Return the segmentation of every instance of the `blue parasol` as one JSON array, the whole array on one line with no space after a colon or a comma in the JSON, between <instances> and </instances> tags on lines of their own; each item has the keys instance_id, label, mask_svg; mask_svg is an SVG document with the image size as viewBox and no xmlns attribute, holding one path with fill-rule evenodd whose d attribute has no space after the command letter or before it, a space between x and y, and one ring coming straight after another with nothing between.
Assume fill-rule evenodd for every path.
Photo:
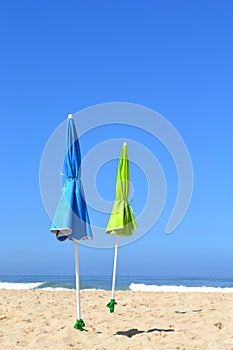
<instances>
[{"instance_id":1,"label":"blue parasol","mask_svg":"<svg viewBox=\"0 0 233 350\"><path fill-rule=\"evenodd\" d=\"M80 301L80 286L79 275L78 252L78 241L82 239L92 239L92 235L89 218L82 185L80 177L81 177L80 167L81 165L81 153L75 124L71 114L69 114L68 117L66 141L66 150L64 163L63 167L66 178L66 181L63 187L61 196L57 206L56 210L50 231L56 234L57 239L60 241L73 240L75 245L76 267L76 281L77 303L77 320L74 327L80 330L82 330L85 324L81 318Z\"/></svg>"}]
</instances>

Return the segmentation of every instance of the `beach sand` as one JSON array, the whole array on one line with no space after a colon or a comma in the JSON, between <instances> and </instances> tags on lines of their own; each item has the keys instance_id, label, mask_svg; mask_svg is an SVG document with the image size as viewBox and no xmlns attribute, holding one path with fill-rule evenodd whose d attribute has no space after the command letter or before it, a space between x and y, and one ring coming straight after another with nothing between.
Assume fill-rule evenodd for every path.
<instances>
[{"instance_id":1,"label":"beach sand","mask_svg":"<svg viewBox=\"0 0 233 350\"><path fill-rule=\"evenodd\" d=\"M111 296L111 292L103 291L81 291L82 318L86 325L82 332L73 328L76 316L76 296L75 291L16 290L0 290L0 350L21 349L50 349L54 350L61 349L122 350L126 349L139 350L160 349L173 350L210 349L233 350L233 293L169 293L147 292L117 291L115 297L117 303L114 314L109 314L109 309L105 307Z\"/></svg>"}]
</instances>

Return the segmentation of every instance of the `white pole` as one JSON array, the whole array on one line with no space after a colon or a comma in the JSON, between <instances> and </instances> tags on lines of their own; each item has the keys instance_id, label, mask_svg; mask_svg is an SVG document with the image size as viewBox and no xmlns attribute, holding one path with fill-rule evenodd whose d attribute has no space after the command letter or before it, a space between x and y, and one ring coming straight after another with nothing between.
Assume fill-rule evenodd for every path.
<instances>
[{"instance_id":1,"label":"white pole","mask_svg":"<svg viewBox=\"0 0 233 350\"><path fill-rule=\"evenodd\" d=\"M114 299L115 286L116 276L117 258L118 252L118 238L120 238L116 235L115 249L114 260L113 272L112 285L112 295L111 299Z\"/></svg>"},{"instance_id":2,"label":"white pole","mask_svg":"<svg viewBox=\"0 0 233 350\"><path fill-rule=\"evenodd\" d=\"M76 274L76 289L77 307L77 320L80 320L81 318L80 301L80 288L79 271L78 253L78 243L75 239L74 243L75 249L75 256Z\"/></svg>"}]
</instances>

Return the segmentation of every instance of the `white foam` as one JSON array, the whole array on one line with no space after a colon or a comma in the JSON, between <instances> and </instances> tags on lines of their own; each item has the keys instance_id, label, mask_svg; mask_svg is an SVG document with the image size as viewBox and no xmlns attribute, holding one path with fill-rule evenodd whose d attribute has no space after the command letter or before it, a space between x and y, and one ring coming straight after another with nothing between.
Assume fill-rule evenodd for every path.
<instances>
[{"instance_id":1,"label":"white foam","mask_svg":"<svg viewBox=\"0 0 233 350\"><path fill-rule=\"evenodd\" d=\"M0 282L0 289L9 290L30 290L38 287L44 284L44 282L25 283L14 283L4 282Z\"/></svg>"},{"instance_id":2,"label":"white foam","mask_svg":"<svg viewBox=\"0 0 233 350\"><path fill-rule=\"evenodd\" d=\"M46 282L42 282L24 283L20 283L4 282L0 282L0 290L34 290L32 289L38 288L44 284ZM54 291L73 291L76 289L72 289L60 287L46 287L39 290ZM101 289L92 288L88 289L82 289L82 291L104 291L104 289Z\"/></svg>"},{"instance_id":3,"label":"white foam","mask_svg":"<svg viewBox=\"0 0 233 350\"><path fill-rule=\"evenodd\" d=\"M39 290L54 291L73 291L73 289L64 288L60 287L53 287L55 288L51 287L46 287L42 289Z\"/></svg>"},{"instance_id":4,"label":"white foam","mask_svg":"<svg viewBox=\"0 0 233 350\"><path fill-rule=\"evenodd\" d=\"M60 287L46 287L42 289L39 290L54 291L75 291L75 289L64 288ZM92 292L97 291L104 291L104 289L99 289L91 288L89 289L81 289L81 291L94 291Z\"/></svg>"},{"instance_id":5,"label":"white foam","mask_svg":"<svg viewBox=\"0 0 233 350\"><path fill-rule=\"evenodd\" d=\"M218 287L204 287L206 286L200 287L195 287L177 286L173 286L163 285L165 286L149 285L141 284L131 283L129 287L129 289L133 291L152 292L194 292L211 293L215 292L220 293L233 293L233 288L227 288L229 287L224 288Z\"/></svg>"},{"instance_id":6,"label":"white foam","mask_svg":"<svg viewBox=\"0 0 233 350\"><path fill-rule=\"evenodd\" d=\"M106 291L103 289L89 288L91 289L83 289L80 291L89 291L87 292L92 291L94 291L92 292L97 291Z\"/></svg>"}]
</instances>

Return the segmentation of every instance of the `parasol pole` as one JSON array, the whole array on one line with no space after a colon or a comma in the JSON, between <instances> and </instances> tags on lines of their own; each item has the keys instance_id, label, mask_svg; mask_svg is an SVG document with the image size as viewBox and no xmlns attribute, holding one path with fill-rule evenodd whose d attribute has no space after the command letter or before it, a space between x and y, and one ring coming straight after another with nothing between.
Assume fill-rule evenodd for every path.
<instances>
[{"instance_id":1,"label":"parasol pole","mask_svg":"<svg viewBox=\"0 0 233 350\"><path fill-rule=\"evenodd\" d=\"M114 312L114 306L117 304L114 298L115 289L116 275L117 262L118 250L118 235L116 235L115 249L114 258L113 272L112 283L112 292L111 301L105 306L109 307L110 311L110 313Z\"/></svg>"},{"instance_id":2,"label":"parasol pole","mask_svg":"<svg viewBox=\"0 0 233 350\"><path fill-rule=\"evenodd\" d=\"M76 277L76 290L77 308L77 318L74 328L78 329L82 332L83 328L85 325L84 321L81 319L81 315L80 300L80 284L79 271L78 252L78 241L74 240L75 254L75 259Z\"/></svg>"},{"instance_id":3,"label":"parasol pole","mask_svg":"<svg viewBox=\"0 0 233 350\"><path fill-rule=\"evenodd\" d=\"M75 258L76 276L76 289L77 307L77 318L78 320L81 319L80 301L80 288L79 271L78 253L78 242L76 241L74 242L75 248Z\"/></svg>"},{"instance_id":4,"label":"parasol pole","mask_svg":"<svg viewBox=\"0 0 233 350\"><path fill-rule=\"evenodd\" d=\"M112 299L114 299L115 288L116 276L117 259L118 255L118 236L116 235L115 249L114 260L113 272L112 283Z\"/></svg>"}]
</instances>

